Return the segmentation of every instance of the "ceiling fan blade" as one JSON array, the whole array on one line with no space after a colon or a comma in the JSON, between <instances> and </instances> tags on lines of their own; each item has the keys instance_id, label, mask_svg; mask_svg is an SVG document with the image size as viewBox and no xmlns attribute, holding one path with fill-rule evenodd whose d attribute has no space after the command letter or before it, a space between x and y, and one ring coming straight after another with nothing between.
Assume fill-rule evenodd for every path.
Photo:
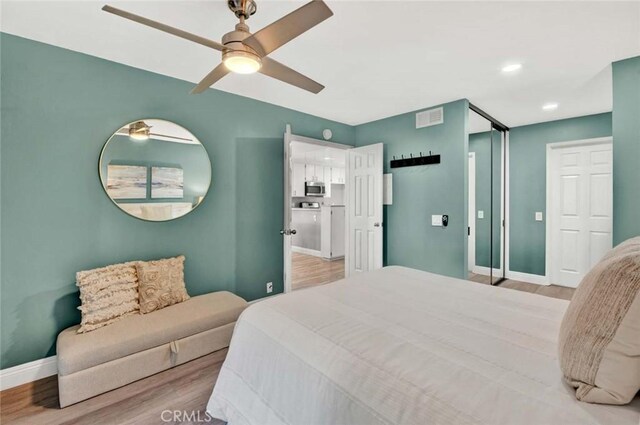
<instances>
[{"instance_id":1,"label":"ceiling fan blade","mask_svg":"<svg viewBox=\"0 0 640 425\"><path fill-rule=\"evenodd\" d=\"M325 20L334 14L322 0L314 0L276 21L252 35L244 39L242 42L253 49L261 56L265 56Z\"/></svg>"},{"instance_id":2,"label":"ceiling fan blade","mask_svg":"<svg viewBox=\"0 0 640 425\"><path fill-rule=\"evenodd\" d=\"M262 59L262 68L258 71L263 74L316 94L323 90L324 86L286 66L272 59L266 57Z\"/></svg>"},{"instance_id":3,"label":"ceiling fan blade","mask_svg":"<svg viewBox=\"0 0 640 425\"><path fill-rule=\"evenodd\" d=\"M203 78L197 86L192 89L191 94L198 94L204 91L216 82L222 78L230 72L223 63L222 63L217 66L208 74Z\"/></svg>"},{"instance_id":4,"label":"ceiling fan blade","mask_svg":"<svg viewBox=\"0 0 640 425\"><path fill-rule=\"evenodd\" d=\"M101 9L107 12L162 31L182 38L220 51L224 49L223 45L214 41L161 23L111 6L106 5Z\"/></svg>"}]
</instances>

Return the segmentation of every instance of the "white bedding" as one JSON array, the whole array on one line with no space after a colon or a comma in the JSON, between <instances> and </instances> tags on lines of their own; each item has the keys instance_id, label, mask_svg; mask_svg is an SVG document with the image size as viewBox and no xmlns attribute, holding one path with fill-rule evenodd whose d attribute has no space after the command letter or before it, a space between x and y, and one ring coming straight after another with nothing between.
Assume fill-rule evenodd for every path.
<instances>
[{"instance_id":1,"label":"white bedding","mask_svg":"<svg viewBox=\"0 0 640 425\"><path fill-rule=\"evenodd\" d=\"M377 424L577 424L640 425L640 398L627 406L592 405L576 401L572 390L563 383L558 365L556 343L559 326L568 302L513 290L487 286L401 267L389 267L323 286L277 297L254 304L243 313L236 326L230 348L207 407L208 413L233 425L256 424L326 425Z\"/></svg>"}]
</instances>

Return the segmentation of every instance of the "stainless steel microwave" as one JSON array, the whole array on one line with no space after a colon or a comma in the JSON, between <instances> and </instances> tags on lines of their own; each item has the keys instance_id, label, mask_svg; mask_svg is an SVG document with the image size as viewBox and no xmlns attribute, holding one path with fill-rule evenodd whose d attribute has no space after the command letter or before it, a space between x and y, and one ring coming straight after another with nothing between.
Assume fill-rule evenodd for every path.
<instances>
[{"instance_id":1,"label":"stainless steel microwave","mask_svg":"<svg viewBox=\"0 0 640 425\"><path fill-rule=\"evenodd\" d=\"M305 182L305 196L310 197L325 197L325 184L322 182Z\"/></svg>"}]
</instances>

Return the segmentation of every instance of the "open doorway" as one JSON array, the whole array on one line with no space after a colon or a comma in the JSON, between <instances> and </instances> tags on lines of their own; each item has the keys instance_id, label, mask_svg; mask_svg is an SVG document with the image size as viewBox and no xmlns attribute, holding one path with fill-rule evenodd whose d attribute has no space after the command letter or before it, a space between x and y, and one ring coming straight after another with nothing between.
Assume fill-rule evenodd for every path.
<instances>
[{"instance_id":1,"label":"open doorway","mask_svg":"<svg viewBox=\"0 0 640 425\"><path fill-rule=\"evenodd\" d=\"M284 292L313 287L336 281L356 273L366 272L382 267L383 187L383 146L380 142L357 147L294 135L288 125L284 137L284 209L282 234L283 238L284 270Z\"/></svg>"},{"instance_id":2,"label":"open doorway","mask_svg":"<svg viewBox=\"0 0 640 425\"><path fill-rule=\"evenodd\" d=\"M326 142L291 140L291 195L290 199L291 217L291 227L296 230L291 239L291 280L292 290L302 289L337 281L345 277L345 226L346 214L345 203L346 193L345 189L346 181L345 169L346 165L346 150Z\"/></svg>"}]
</instances>

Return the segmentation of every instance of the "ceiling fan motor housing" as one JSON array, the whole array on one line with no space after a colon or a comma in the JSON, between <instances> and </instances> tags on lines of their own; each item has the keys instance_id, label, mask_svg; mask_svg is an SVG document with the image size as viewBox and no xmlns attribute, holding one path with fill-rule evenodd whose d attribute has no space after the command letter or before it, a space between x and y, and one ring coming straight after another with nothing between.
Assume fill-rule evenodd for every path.
<instances>
[{"instance_id":1,"label":"ceiling fan motor housing","mask_svg":"<svg viewBox=\"0 0 640 425\"><path fill-rule=\"evenodd\" d=\"M225 49L222 54L223 62L226 57L231 55L236 56L245 56L250 57L259 64L261 64L261 55L253 49L242 42L244 39L250 36L249 27L245 24L241 22L236 25L235 30L225 34L222 38L222 44L224 45Z\"/></svg>"},{"instance_id":2,"label":"ceiling fan motor housing","mask_svg":"<svg viewBox=\"0 0 640 425\"><path fill-rule=\"evenodd\" d=\"M257 7L254 0L228 0L228 6L230 10L234 13L237 18L242 18L247 19L257 11Z\"/></svg>"}]
</instances>

